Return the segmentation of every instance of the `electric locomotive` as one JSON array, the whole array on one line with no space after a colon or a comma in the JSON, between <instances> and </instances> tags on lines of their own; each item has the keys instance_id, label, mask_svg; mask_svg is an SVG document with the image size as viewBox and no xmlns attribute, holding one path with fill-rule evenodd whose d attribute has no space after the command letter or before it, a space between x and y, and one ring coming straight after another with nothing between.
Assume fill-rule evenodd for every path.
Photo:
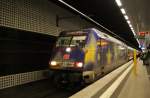
<instances>
[{"instance_id":1,"label":"electric locomotive","mask_svg":"<svg viewBox=\"0 0 150 98\"><path fill-rule=\"evenodd\" d=\"M56 47L54 49L52 58L49 63L49 67L53 75L55 81L60 82L65 82L63 83L70 82L79 82L84 81L84 83L90 83L97 79L99 77L113 70L129 60L128 55L128 47L122 42L94 28L89 28L91 29L87 29L75 31L65 31L61 32L56 43Z\"/></svg>"}]
</instances>

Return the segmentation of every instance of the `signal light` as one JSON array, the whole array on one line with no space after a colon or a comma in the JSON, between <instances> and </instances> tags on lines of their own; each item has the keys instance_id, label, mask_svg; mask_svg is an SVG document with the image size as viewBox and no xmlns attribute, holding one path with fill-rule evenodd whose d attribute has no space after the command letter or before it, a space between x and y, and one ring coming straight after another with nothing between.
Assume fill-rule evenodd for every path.
<instances>
[{"instance_id":1,"label":"signal light","mask_svg":"<svg viewBox=\"0 0 150 98\"><path fill-rule=\"evenodd\" d=\"M57 62L55 61L51 61L50 65L51 63L51 66L56 66L57 64Z\"/></svg>"},{"instance_id":2,"label":"signal light","mask_svg":"<svg viewBox=\"0 0 150 98\"><path fill-rule=\"evenodd\" d=\"M83 63L82 62L78 62L77 61L76 66L81 68L82 66L83 68Z\"/></svg>"},{"instance_id":3,"label":"signal light","mask_svg":"<svg viewBox=\"0 0 150 98\"><path fill-rule=\"evenodd\" d=\"M67 47L66 50L66 52L71 52L71 48L69 47Z\"/></svg>"}]
</instances>

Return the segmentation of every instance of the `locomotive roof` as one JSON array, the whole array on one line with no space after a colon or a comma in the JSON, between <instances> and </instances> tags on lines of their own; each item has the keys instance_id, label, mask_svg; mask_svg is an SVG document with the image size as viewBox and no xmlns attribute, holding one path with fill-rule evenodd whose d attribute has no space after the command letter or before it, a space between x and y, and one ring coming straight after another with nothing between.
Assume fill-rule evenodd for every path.
<instances>
[{"instance_id":1,"label":"locomotive roof","mask_svg":"<svg viewBox=\"0 0 150 98\"><path fill-rule=\"evenodd\" d=\"M95 31L99 37L103 38L112 42L125 46L129 49L131 50L135 50L133 48L126 45L126 44L119 40L109 35L98 30L94 28L90 29L94 31Z\"/></svg>"},{"instance_id":2,"label":"locomotive roof","mask_svg":"<svg viewBox=\"0 0 150 98\"><path fill-rule=\"evenodd\" d=\"M121 45L128 47L128 49L132 50L134 49L130 47L126 45L126 44L119 40L103 32L98 30L99 29L92 28L88 28L90 29L76 30L68 31L64 31L60 33L60 36L67 35L85 35L88 33L85 31L94 31L97 35L98 36L101 38L106 39L107 40L118 44Z\"/></svg>"},{"instance_id":3,"label":"locomotive roof","mask_svg":"<svg viewBox=\"0 0 150 98\"><path fill-rule=\"evenodd\" d=\"M98 30L94 28L90 29L94 31L95 31L96 34L100 37L109 41L122 45L126 45L126 44L119 40L109 35Z\"/></svg>"}]
</instances>

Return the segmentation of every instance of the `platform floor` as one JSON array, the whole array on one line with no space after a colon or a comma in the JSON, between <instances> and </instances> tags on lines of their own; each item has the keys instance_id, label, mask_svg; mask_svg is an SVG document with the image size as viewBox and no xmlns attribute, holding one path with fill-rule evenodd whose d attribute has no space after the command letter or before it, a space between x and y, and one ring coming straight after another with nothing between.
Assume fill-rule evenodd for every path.
<instances>
[{"instance_id":1,"label":"platform floor","mask_svg":"<svg viewBox=\"0 0 150 98\"><path fill-rule=\"evenodd\" d=\"M118 94L118 98L150 98L150 66L144 66L142 62L143 61L138 61L137 66L137 76L132 69L131 74L130 72L129 76L124 84L122 89L121 90L119 96Z\"/></svg>"}]
</instances>

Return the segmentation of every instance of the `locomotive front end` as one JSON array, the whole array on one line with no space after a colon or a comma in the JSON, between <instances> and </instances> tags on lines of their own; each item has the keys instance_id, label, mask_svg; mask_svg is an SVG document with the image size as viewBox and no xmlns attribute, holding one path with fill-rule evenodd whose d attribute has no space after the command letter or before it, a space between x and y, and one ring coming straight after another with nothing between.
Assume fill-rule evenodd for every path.
<instances>
[{"instance_id":1,"label":"locomotive front end","mask_svg":"<svg viewBox=\"0 0 150 98\"><path fill-rule=\"evenodd\" d=\"M50 70L53 72L54 80L65 82L77 82L82 80L82 73L84 69L84 55L85 55L84 51L83 47L84 48L86 36L84 35L64 35L59 37L57 42L56 45L55 50L54 48L53 57L51 61L50 59L49 66Z\"/></svg>"}]
</instances>

